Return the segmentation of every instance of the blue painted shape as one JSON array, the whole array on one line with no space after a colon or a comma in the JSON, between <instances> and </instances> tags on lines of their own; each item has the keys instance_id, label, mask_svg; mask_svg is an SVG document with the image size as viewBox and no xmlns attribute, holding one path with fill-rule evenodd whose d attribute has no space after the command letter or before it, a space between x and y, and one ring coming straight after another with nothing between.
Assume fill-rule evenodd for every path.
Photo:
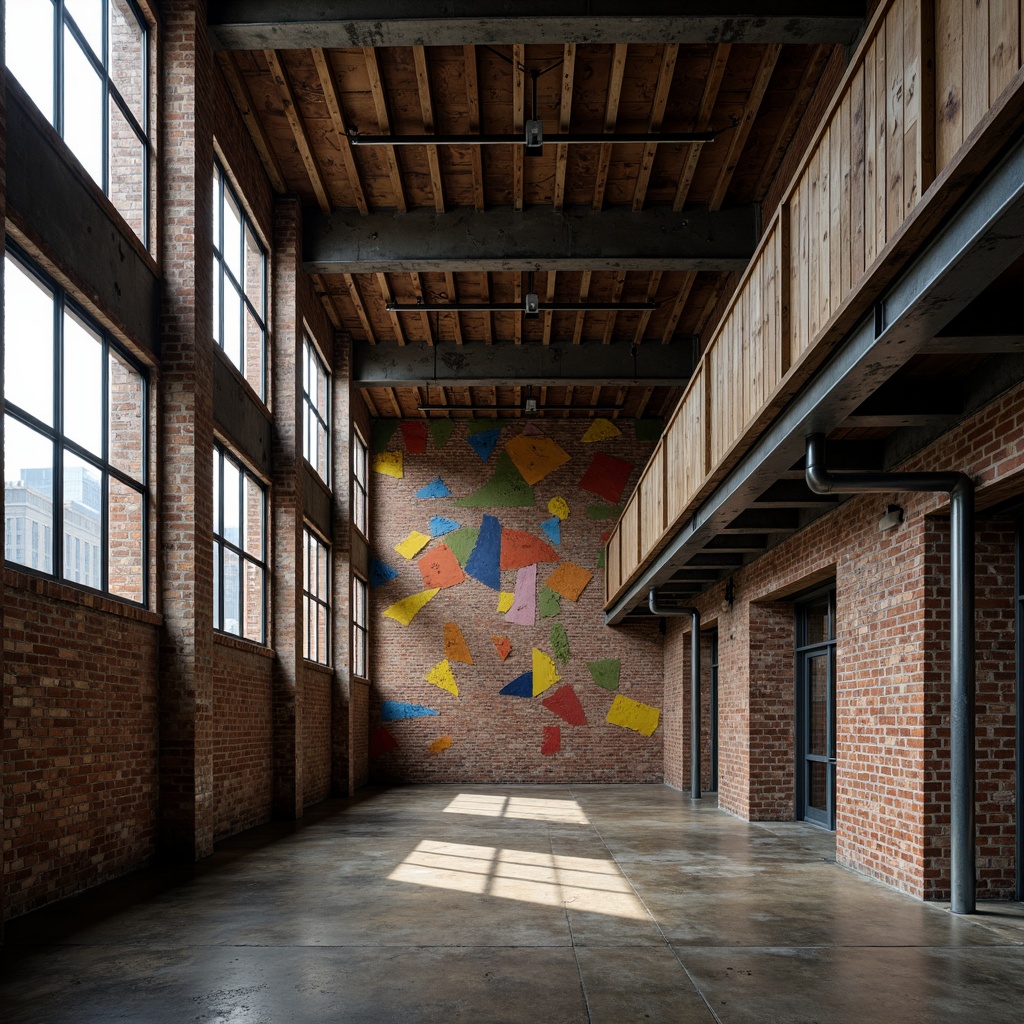
<instances>
[{"instance_id":1,"label":"blue painted shape","mask_svg":"<svg viewBox=\"0 0 1024 1024\"><path fill-rule=\"evenodd\" d=\"M501 429L499 428L471 435L466 438L467 441L477 453L482 461L486 462L492 453L500 437Z\"/></svg>"},{"instance_id":2,"label":"blue painted shape","mask_svg":"<svg viewBox=\"0 0 1024 1024\"><path fill-rule=\"evenodd\" d=\"M532 698L533 694L533 675L532 671L527 671L501 689L500 694L528 698Z\"/></svg>"},{"instance_id":3,"label":"blue painted shape","mask_svg":"<svg viewBox=\"0 0 1024 1024\"><path fill-rule=\"evenodd\" d=\"M461 524L441 516L433 516L430 522L430 536L434 538L445 535L459 529Z\"/></svg>"},{"instance_id":4,"label":"blue painted shape","mask_svg":"<svg viewBox=\"0 0 1024 1024\"><path fill-rule=\"evenodd\" d=\"M477 541L465 565L465 572L495 591L500 591L501 584L500 563L501 525L496 517L484 514Z\"/></svg>"},{"instance_id":5,"label":"blue painted shape","mask_svg":"<svg viewBox=\"0 0 1024 1024\"><path fill-rule=\"evenodd\" d=\"M553 544L560 545L560 530L561 520L556 516L554 516L540 525Z\"/></svg>"},{"instance_id":6,"label":"blue painted shape","mask_svg":"<svg viewBox=\"0 0 1024 1024\"><path fill-rule=\"evenodd\" d=\"M426 706L410 703L386 700L382 703L381 718L382 722L423 717L437 716L439 712Z\"/></svg>"},{"instance_id":7,"label":"blue painted shape","mask_svg":"<svg viewBox=\"0 0 1024 1024\"><path fill-rule=\"evenodd\" d=\"M379 559L375 558L371 558L369 572L369 585L371 589L376 588L398 577L398 571Z\"/></svg>"},{"instance_id":8,"label":"blue painted shape","mask_svg":"<svg viewBox=\"0 0 1024 1024\"><path fill-rule=\"evenodd\" d=\"M434 478L431 482L425 485L416 492L416 498L422 499L441 498L450 496L451 492L439 476Z\"/></svg>"}]
</instances>

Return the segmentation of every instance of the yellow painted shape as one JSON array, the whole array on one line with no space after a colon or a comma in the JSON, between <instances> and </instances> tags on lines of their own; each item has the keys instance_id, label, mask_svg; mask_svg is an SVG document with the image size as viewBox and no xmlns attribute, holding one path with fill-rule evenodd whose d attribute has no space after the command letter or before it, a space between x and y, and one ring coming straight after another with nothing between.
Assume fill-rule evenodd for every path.
<instances>
[{"instance_id":1,"label":"yellow painted shape","mask_svg":"<svg viewBox=\"0 0 1024 1024\"><path fill-rule=\"evenodd\" d=\"M548 689L561 679L556 669L554 660L543 651L533 648L532 657L533 696L537 696Z\"/></svg>"},{"instance_id":2,"label":"yellow painted shape","mask_svg":"<svg viewBox=\"0 0 1024 1024\"><path fill-rule=\"evenodd\" d=\"M660 709L631 699L622 695L617 695L614 700L609 710L606 718L607 722L635 731L646 736L651 736L658 727L660 716Z\"/></svg>"},{"instance_id":3,"label":"yellow painted shape","mask_svg":"<svg viewBox=\"0 0 1024 1024\"><path fill-rule=\"evenodd\" d=\"M497 609L498 613L506 613L511 609L514 603L514 593L504 592L499 592Z\"/></svg>"},{"instance_id":4,"label":"yellow painted shape","mask_svg":"<svg viewBox=\"0 0 1024 1024\"><path fill-rule=\"evenodd\" d=\"M372 466L373 471L399 479L403 479L403 453L399 451L387 451L374 454Z\"/></svg>"},{"instance_id":5,"label":"yellow painted shape","mask_svg":"<svg viewBox=\"0 0 1024 1024\"><path fill-rule=\"evenodd\" d=\"M452 738L448 735L443 735L429 745L429 751L432 753L439 753L447 749L452 746Z\"/></svg>"},{"instance_id":6,"label":"yellow painted shape","mask_svg":"<svg viewBox=\"0 0 1024 1024\"><path fill-rule=\"evenodd\" d=\"M514 464L528 484L534 485L562 465L569 461L570 457L554 440L542 435L519 435L506 443L505 449Z\"/></svg>"},{"instance_id":7,"label":"yellow painted shape","mask_svg":"<svg viewBox=\"0 0 1024 1024\"><path fill-rule=\"evenodd\" d=\"M408 626L417 613L438 593L440 588L434 588L411 595L401 599L390 606L384 613L384 617L398 621L402 626Z\"/></svg>"},{"instance_id":8,"label":"yellow painted shape","mask_svg":"<svg viewBox=\"0 0 1024 1024\"><path fill-rule=\"evenodd\" d=\"M548 503L548 510L551 514L564 521L570 515L570 509L568 504L563 497L557 496L551 499Z\"/></svg>"},{"instance_id":9,"label":"yellow painted shape","mask_svg":"<svg viewBox=\"0 0 1024 1024\"><path fill-rule=\"evenodd\" d=\"M407 559L411 559L430 541L430 537L418 531L412 531L406 538L394 547L397 552Z\"/></svg>"},{"instance_id":10,"label":"yellow painted shape","mask_svg":"<svg viewBox=\"0 0 1024 1024\"><path fill-rule=\"evenodd\" d=\"M607 439L621 435L621 430L611 421L603 418L599 418L594 420L586 432L581 439L582 442L594 442Z\"/></svg>"},{"instance_id":11,"label":"yellow painted shape","mask_svg":"<svg viewBox=\"0 0 1024 1024\"><path fill-rule=\"evenodd\" d=\"M458 697L460 693L449 661L445 659L435 665L425 676L427 681L449 692Z\"/></svg>"}]
</instances>

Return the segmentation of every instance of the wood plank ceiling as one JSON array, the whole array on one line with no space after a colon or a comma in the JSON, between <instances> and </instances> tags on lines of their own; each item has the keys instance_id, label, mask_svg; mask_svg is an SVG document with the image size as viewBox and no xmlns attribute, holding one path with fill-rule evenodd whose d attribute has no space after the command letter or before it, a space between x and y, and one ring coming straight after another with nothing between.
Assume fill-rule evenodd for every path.
<instances>
[{"instance_id":1,"label":"wood plank ceiling","mask_svg":"<svg viewBox=\"0 0 1024 1024\"><path fill-rule=\"evenodd\" d=\"M410 46L217 51L217 59L276 191L298 194L311 214L514 209L617 211L720 209L765 202L793 144L823 75L829 80L842 62L841 46L808 43L578 44L552 40L551 44ZM532 271L450 270L318 274L314 281L334 325L358 344L540 346L563 344L616 347L693 345L693 335L706 342L717 307L736 277L725 270L544 269ZM542 386L531 390L543 411L560 416L660 417L669 414L682 393L677 381L637 386L625 378L601 385ZM423 405L469 410L521 408L526 387L497 381L485 386L370 387L362 391L372 416L419 417ZM546 143L540 156L526 156L522 145L352 146L348 134L521 134L530 116L543 120ZM654 309L627 311L549 311L532 320L517 312L387 312L390 303L523 303L526 291L537 292L541 302L654 303ZM714 143L558 144L557 134L695 132L730 127ZM532 112L532 71L537 75L537 111Z\"/></svg>"}]
</instances>

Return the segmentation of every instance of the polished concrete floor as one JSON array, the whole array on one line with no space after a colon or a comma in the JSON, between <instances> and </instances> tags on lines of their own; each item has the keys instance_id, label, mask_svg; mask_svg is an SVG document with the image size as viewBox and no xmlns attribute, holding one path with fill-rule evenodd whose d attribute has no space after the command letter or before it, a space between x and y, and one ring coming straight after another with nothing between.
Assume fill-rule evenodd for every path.
<instances>
[{"instance_id":1,"label":"polished concrete floor","mask_svg":"<svg viewBox=\"0 0 1024 1024\"><path fill-rule=\"evenodd\" d=\"M934 1024L950 1021L1019 1024L1024 1020L1024 909L1018 904L986 904L975 918L954 917L943 907L919 903L835 865L833 836L801 823L749 824L660 786L431 787L364 791L351 801L321 804L298 823L260 827L220 844L214 856L191 868L145 871L9 924L0 968L0 1017L6 1024L116 1021L302 1024L309 1022L442 1022L551 1024L652 1022Z\"/></svg>"}]
</instances>

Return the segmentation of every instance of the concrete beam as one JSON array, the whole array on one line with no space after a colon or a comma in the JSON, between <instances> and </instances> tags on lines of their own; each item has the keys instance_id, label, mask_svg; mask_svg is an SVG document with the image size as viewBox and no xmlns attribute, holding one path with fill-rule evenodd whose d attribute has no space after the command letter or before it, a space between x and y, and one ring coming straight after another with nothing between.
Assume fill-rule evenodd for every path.
<instances>
[{"instance_id":1,"label":"concrete beam","mask_svg":"<svg viewBox=\"0 0 1024 1024\"><path fill-rule=\"evenodd\" d=\"M852 44L867 17L865 0L773 0L769 2L745 0L631 0L526 0L516 3L487 0L391 0L385 5L373 0L209 0L208 28L214 48L238 50L482 44L502 45L565 42L584 44L617 43L669 43L692 44L745 43Z\"/></svg>"},{"instance_id":2,"label":"concrete beam","mask_svg":"<svg viewBox=\"0 0 1024 1024\"><path fill-rule=\"evenodd\" d=\"M696 339L665 345L642 345L633 350L629 345L565 344L512 346L442 342L434 346L422 343L403 346L354 342L352 352L352 384L360 388L383 387L418 387L427 384L469 386L563 386L570 385L633 386L683 386L690 379L697 356Z\"/></svg>"},{"instance_id":3,"label":"concrete beam","mask_svg":"<svg viewBox=\"0 0 1024 1024\"><path fill-rule=\"evenodd\" d=\"M240 376L218 348L213 354L214 416L218 428L261 475L269 479L272 472L272 424L265 409L261 407L251 394Z\"/></svg>"},{"instance_id":4,"label":"concrete beam","mask_svg":"<svg viewBox=\"0 0 1024 1024\"><path fill-rule=\"evenodd\" d=\"M464 208L443 213L422 209L404 213L377 213L365 216L354 210L307 214L304 226L304 266L308 273L329 274L341 273L572 270L736 271L745 268L755 248L757 228L757 208L749 206L714 212L703 209L676 213L669 209L655 208L637 212L619 208L597 212L587 207L559 212L546 207L517 211L507 207L481 212Z\"/></svg>"}]
</instances>

